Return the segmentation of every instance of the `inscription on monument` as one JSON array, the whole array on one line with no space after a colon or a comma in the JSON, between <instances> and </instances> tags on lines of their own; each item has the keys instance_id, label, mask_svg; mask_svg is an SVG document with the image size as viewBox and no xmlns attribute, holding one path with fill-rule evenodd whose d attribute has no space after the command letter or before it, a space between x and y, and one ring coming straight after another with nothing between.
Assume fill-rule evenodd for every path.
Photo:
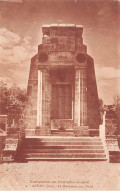
<instances>
[{"instance_id":1,"label":"inscription on monument","mask_svg":"<svg viewBox=\"0 0 120 194\"><path fill-rule=\"evenodd\" d=\"M50 58L50 63L53 63L51 64L55 63L55 65L64 64L62 65L67 64L73 65L74 61L74 58L69 56L70 57L66 56L63 56L61 55L59 56L56 57L56 56L53 57L52 55Z\"/></svg>"}]
</instances>

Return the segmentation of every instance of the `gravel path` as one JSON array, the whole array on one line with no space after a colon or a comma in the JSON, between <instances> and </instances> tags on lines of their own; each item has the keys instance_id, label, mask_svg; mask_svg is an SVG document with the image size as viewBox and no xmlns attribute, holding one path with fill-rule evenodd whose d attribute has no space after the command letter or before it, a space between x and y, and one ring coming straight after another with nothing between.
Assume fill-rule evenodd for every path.
<instances>
[{"instance_id":1,"label":"gravel path","mask_svg":"<svg viewBox=\"0 0 120 194\"><path fill-rule=\"evenodd\" d=\"M0 190L120 190L120 164L114 164L106 162L80 162L82 161L76 162L47 162L39 161L39 162L17 163L8 163L0 164Z\"/></svg>"}]
</instances>

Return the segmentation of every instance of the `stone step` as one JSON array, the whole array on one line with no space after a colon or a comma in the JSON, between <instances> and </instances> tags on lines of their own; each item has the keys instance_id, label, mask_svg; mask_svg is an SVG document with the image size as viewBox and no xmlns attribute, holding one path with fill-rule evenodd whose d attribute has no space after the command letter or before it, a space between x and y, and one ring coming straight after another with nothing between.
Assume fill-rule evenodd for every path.
<instances>
[{"instance_id":1,"label":"stone step","mask_svg":"<svg viewBox=\"0 0 120 194\"><path fill-rule=\"evenodd\" d=\"M56 157L54 158L104 158L107 156L103 153L66 153L68 154L64 153L28 153L24 155L26 156L24 157L29 158L29 157L32 158L52 158Z\"/></svg>"},{"instance_id":2,"label":"stone step","mask_svg":"<svg viewBox=\"0 0 120 194\"><path fill-rule=\"evenodd\" d=\"M91 161L95 160L96 161L106 160L106 156L102 143L101 139L98 137L75 137L51 136L36 136L38 137L33 136L31 137L26 137L22 145L20 152L20 155L18 152L18 158L24 160L29 161L33 161L46 160L44 161L57 160L61 161L63 160L70 161L72 160Z\"/></svg>"},{"instance_id":3,"label":"stone step","mask_svg":"<svg viewBox=\"0 0 120 194\"><path fill-rule=\"evenodd\" d=\"M81 142L83 141L76 141L72 142L74 141L69 141L65 142L64 140L64 142L62 141L58 142L60 141L52 141L54 142L48 141L36 141L34 142L25 142L24 144L25 146L29 145L29 144L34 146L35 145L43 146L46 145L64 145L62 146L67 145L102 145L102 142L96 141L98 142L93 141L95 142L85 141Z\"/></svg>"},{"instance_id":4,"label":"stone step","mask_svg":"<svg viewBox=\"0 0 120 194\"><path fill-rule=\"evenodd\" d=\"M27 153L105 153L105 151L101 149L102 150L93 149L89 150L88 148L88 150L84 149L25 149L24 152Z\"/></svg>"},{"instance_id":5,"label":"stone step","mask_svg":"<svg viewBox=\"0 0 120 194\"><path fill-rule=\"evenodd\" d=\"M73 129L61 130L56 129L52 129L51 132L51 133L60 132L58 133L65 132L63 133L72 132L73 134Z\"/></svg>"},{"instance_id":6,"label":"stone step","mask_svg":"<svg viewBox=\"0 0 120 194\"><path fill-rule=\"evenodd\" d=\"M62 131L58 130L51 130L51 136L74 136L73 130L60 130Z\"/></svg>"},{"instance_id":7,"label":"stone step","mask_svg":"<svg viewBox=\"0 0 120 194\"><path fill-rule=\"evenodd\" d=\"M54 158L36 158L32 157L34 158L30 157L32 158L27 158L25 159L26 163L28 161L93 161L91 162L96 161L105 161L108 159L106 158L72 158L74 157L70 158L56 158L58 157Z\"/></svg>"},{"instance_id":8,"label":"stone step","mask_svg":"<svg viewBox=\"0 0 120 194\"><path fill-rule=\"evenodd\" d=\"M29 149L103 149L103 146L101 145L57 145L59 146L51 145L31 145L27 144L29 145L23 147L24 150L24 148Z\"/></svg>"},{"instance_id":9,"label":"stone step","mask_svg":"<svg viewBox=\"0 0 120 194\"><path fill-rule=\"evenodd\" d=\"M52 133L51 136L63 136L61 137L65 136L69 137L73 136L74 138L74 134L72 133L61 133L57 132L59 133L55 132L57 133Z\"/></svg>"},{"instance_id":10,"label":"stone step","mask_svg":"<svg viewBox=\"0 0 120 194\"><path fill-rule=\"evenodd\" d=\"M101 141L101 139L99 138L86 137L80 138L82 137L63 137L53 136L55 137L50 136L46 137L47 136L40 136L42 137L38 136L34 136L30 137L27 137L26 136L25 141L33 142L34 140L35 142L38 141L67 141L65 142L72 141Z\"/></svg>"}]
</instances>

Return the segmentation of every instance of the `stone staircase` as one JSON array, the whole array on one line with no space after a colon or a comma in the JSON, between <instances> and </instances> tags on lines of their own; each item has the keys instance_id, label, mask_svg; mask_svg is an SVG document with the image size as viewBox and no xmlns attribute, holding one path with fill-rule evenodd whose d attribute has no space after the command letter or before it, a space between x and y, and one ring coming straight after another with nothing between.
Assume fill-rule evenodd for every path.
<instances>
[{"instance_id":1,"label":"stone staircase","mask_svg":"<svg viewBox=\"0 0 120 194\"><path fill-rule=\"evenodd\" d=\"M101 139L98 137L69 137L51 136L30 136L26 137L22 145L17 154L17 158L15 158L19 161L38 161L42 160L47 161L53 161L57 160L62 161L62 160L69 161L102 161L107 160L104 148Z\"/></svg>"},{"instance_id":2,"label":"stone staircase","mask_svg":"<svg viewBox=\"0 0 120 194\"><path fill-rule=\"evenodd\" d=\"M63 136L61 137L66 136L73 136L74 138L74 134L72 129L63 130L59 130L56 129L52 130L51 131L51 136Z\"/></svg>"}]
</instances>

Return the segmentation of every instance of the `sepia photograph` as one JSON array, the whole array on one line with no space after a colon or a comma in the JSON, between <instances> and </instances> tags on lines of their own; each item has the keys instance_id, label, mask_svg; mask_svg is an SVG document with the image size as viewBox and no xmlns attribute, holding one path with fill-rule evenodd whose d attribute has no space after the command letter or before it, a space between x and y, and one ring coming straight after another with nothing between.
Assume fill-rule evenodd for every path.
<instances>
[{"instance_id":1,"label":"sepia photograph","mask_svg":"<svg viewBox=\"0 0 120 194\"><path fill-rule=\"evenodd\" d=\"M120 191L120 0L0 0L0 191Z\"/></svg>"}]
</instances>

